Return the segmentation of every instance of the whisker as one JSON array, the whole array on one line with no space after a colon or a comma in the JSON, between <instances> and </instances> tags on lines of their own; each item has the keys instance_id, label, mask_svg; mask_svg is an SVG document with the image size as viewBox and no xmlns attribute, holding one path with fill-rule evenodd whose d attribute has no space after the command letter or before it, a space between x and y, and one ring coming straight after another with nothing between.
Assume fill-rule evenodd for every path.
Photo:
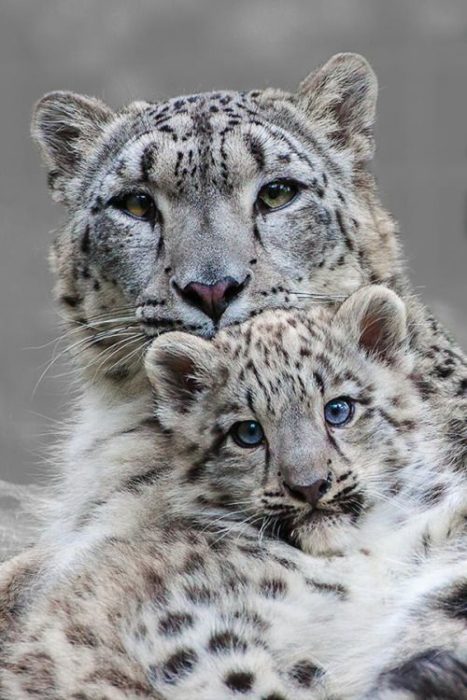
<instances>
[{"instance_id":1,"label":"whisker","mask_svg":"<svg viewBox=\"0 0 467 700\"><path fill-rule=\"evenodd\" d=\"M288 294L303 298L313 299L333 302L334 301L344 301L347 297L346 295L338 294L331 294L319 293L294 291L292 290L288 290Z\"/></svg>"}]
</instances>

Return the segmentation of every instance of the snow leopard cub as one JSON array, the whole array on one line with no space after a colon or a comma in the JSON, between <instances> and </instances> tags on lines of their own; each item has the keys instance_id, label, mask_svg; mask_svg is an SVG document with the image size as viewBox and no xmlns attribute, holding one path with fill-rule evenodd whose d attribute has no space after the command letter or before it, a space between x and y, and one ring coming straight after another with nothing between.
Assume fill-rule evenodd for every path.
<instances>
[{"instance_id":1,"label":"snow leopard cub","mask_svg":"<svg viewBox=\"0 0 467 700\"><path fill-rule=\"evenodd\" d=\"M334 315L330 310L268 312L239 327L224 331L211 342L184 334L167 334L154 341L145 364L157 398L154 410L161 427L147 443L145 460L141 452L142 439L131 415L122 437L134 446L135 469L95 506L82 529L98 524L105 535L58 578L47 572L12 628L0 662L1 698L101 698L218 699L239 697L257 700L378 697L419 698L464 697L467 669L458 652L467 641L464 628L466 579L461 555L464 506L461 477L442 465L443 454L411 378L413 360L405 345L407 337L405 306L394 293L377 286L355 292Z\"/></svg>"}]
</instances>

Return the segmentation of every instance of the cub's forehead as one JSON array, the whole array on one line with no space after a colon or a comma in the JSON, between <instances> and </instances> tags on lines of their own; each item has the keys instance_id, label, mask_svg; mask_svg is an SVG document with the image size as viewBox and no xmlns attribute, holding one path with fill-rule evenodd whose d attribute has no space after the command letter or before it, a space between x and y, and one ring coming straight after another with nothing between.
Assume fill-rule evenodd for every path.
<instances>
[{"instance_id":1,"label":"cub's forehead","mask_svg":"<svg viewBox=\"0 0 467 700\"><path fill-rule=\"evenodd\" d=\"M324 306L307 311L285 310L266 311L242 325L221 331L212 341L223 357L221 391L225 390L227 396L236 400L242 406L249 404L253 395L277 416L290 405L304 406L316 400L321 401L322 395L364 395L368 398L380 381L387 383L387 377L379 378L379 374L367 359L365 353L349 340L342 328L332 322L336 312ZM215 390L219 393L219 383Z\"/></svg>"},{"instance_id":2,"label":"cub's forehead","mask_svg":"<svg viewBox=\"0 0 467 700\"><path fill-rule=\"evenodd\" d=\"M236 327L225 329L215 337L214 344L225 354L244 363L252 359L258 361L266 360L270 363L286 366L290 363L295 363L306 358L312 360L334 345L338 350L339 336L332 328L332 311L324 308L315 308L312 313L280 309L265 312Z\"/></svg>"}]
</instances>

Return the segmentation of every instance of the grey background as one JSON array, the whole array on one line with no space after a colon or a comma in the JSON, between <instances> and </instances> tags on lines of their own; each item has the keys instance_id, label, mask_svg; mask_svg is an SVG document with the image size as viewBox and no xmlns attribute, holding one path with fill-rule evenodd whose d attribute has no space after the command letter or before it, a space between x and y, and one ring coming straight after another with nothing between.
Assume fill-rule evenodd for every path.
<instances>
[{"instance_id":1,"label":"grey background","mask_svg":"<svg viewBox=\"0 0 467 700\"><path fill-rule=\"evenodd\" d=\"M39 380L54 352L53 340L61 333L49 290L53 283L46 264L50 230L57 226L62 212L48 200L44 172L28 135L31 106L46 90L67 89L97 95L116 107L134 98L156 98L217 88L249 88L273 85L291 90L313 68L339 50L363 52L376 69L381 85L378 127L378 151L375 166L385 204L398 218L413 280L420 293L466 348L467 344L467 299L466 172L467 114L467 0L135 0L131 2L97 0L0 0L0 87L1 105L0 158L0 476L18 482L44 480L43 448L51 443L54 432L65 414L72 371L59 361Z\"/></svg>"}]
</instances>

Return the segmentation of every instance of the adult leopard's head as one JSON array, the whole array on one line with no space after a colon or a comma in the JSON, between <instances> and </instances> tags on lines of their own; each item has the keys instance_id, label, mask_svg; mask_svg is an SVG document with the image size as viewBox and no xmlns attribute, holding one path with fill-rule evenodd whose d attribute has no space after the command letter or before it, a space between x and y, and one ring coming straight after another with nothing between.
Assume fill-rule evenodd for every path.
<instances>
[{"instance_id":1,"label":"adult leopard's head","mask_svg":"<svg viewBox=\"0 0 467 700\"><path fill-rule=\"evenodd\" d=\"M425 486L439 486L429 473L424 451L428 439L421 399L410 380L414 360L408 348L405 305L395 293L378 285L362 288L349 297L335 313L330 309L268 311L236 328L222 330L211 342L185 333L168 333L154 341L146 357L147 372L156 393L156 412L168 444L166 456L174 486L174 511L192 513L197 510L212 528L229 529L234 521L250 523L263 532L282 538L308 552L342 551L356 534L364 518L376 504L392 500L406 482L413 486L417 468ZM408 500L415 507L415 497L412 492Z\"/></svg>"},{"instance_id":2,"label":"adult leopard's head","mask_svg":"<svg viewBox=\"0 0 467 700\"><path fill-rule=\"evenodd\" d=\"M88 353L98 353L100 370L122 377L140 363L142 343L163 331L181 329L210 338L220 328L239 322L264 309L302 306L316 300L345 296L369 281L390 281L398 269L397 248L390 219L377 204L372 179L365 168L373 153L372 131L377 90L375 75L363 57L340 53L306 79L295 95L271 89L249 92L216 92L182 97L163 102L136 102L116 113L98 100L64 92L49 93L36 105L31 132L42 149L53 198L67 206L67 219L52 248L52 262L58 278L57 296L84 342L77 346L82 363L96 365Z\"/></svg>"}]
</instances>

